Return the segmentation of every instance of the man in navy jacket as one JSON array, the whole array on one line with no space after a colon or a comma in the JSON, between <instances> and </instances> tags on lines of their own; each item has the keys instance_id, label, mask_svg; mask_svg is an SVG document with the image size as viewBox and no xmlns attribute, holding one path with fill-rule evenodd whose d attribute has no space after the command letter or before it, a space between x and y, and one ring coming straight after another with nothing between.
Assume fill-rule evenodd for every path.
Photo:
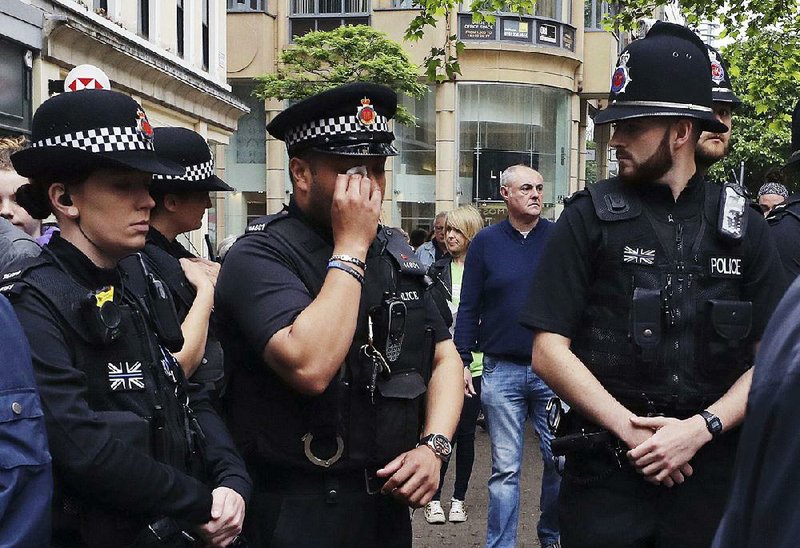
<instances>
[{"instance_id":1,"label":"man in navy jacket","mask_svg":"<svg viewBox=\"0 0 800 548\"><path fill-rule=\"evenodd\" d=\"M500 192L508 207L508 219L479 231L466 256L458 320L454 339L466 368L472 361L471 350L479 350L485 353L481 397L492 446L492 472L489 482L489 503L486 547L515 545L519 515L519 486L525 422L529 417L538 431L544 466L540 504L542 513L537 530L542 547L558 545L557 503L560 479L554 466L550 449L551 435L547 427L545 406L554 393L531 369L530 353L533 334L519 324L519 318L531 280L545 245L552 223L540 217L543 193L543 178L538 172L524 165L514 165L502 172Z\"/></svg>"}]
</instances>

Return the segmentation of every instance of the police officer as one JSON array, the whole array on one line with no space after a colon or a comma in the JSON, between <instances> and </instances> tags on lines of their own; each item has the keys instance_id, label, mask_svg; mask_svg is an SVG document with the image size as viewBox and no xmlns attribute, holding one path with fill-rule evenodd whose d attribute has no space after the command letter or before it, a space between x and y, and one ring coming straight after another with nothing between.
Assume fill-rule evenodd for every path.
<instances>
[{"instance_id":1,"label":"police officer","mask_svg":"<svg viewBox=\"0 0 800 548\"><path fill-rule=\"evenodd\" d=\"M286 143L294 193L285 212L256 220L228 252L219 277L216 300L226 364L232 371L224 403L231 430L254 478L255 488L245 529L249 541L258 546L411 546L411 529L408 508L425 505L436 492L441 463L450 456L450 441L461 410L463 384L460 359L426 286L425 271L403 236L378 223L385 186L385 158L396 154L389 122L396 110L397 95L388 88L362 82L335 88L307 99L283 111L268 126L269 133Z\"/></svg>"},{"instance_id":2,"label":"police officer","mask_svg":"<svg viewBox=\"0 0 800 548\"><path fill-rule=\"evenodd\" d=\"M741 105L741 100L734 94L727 66L721 54L710 45L706 45L711 67L711 80L713 104L713 111L716 119L729 128L724 132L702 132L697 144L695 155L698 173L702 175L706 175L710 167L728 154L730 147L730 140L732 132L732 111Z\"/></svg>"},{"instance_id":3,"label":"police officer","mask_svg":"<svg viewBox=\"0 0 800 548\"><path fill-rule=\"evenodd\" d=\"M146 297L130 292L132 276L117 269L119 259L144 247L152 201L148 191L152 173L182 175L183 167L158 160L152 148L152 129L142 108L131 98L113 91L87 90L51 97L36 111L32 124L31 147L11 157L17 172L32 179L17 192L17 200L37 219L54 213L62 232L53 238L42 254L17 271L4 276L3 291L11 300L31 346L32 361L41 396L55 472L53 544L57 546L186 546L191 538L215 546L227 546L239 534L251 482L224 426L203 394L188 391L184 376L170 352L182 343L174 310L162 283L145 269L139 275L148 281Z\"/></svg>"},{"instance_id":4,"label":"police officer","mask_svg":"<svg viewBox=\"0 0 800 548\"><path fill-rule=\"evenodd\" d=\"M561 420L560 437L566 460L559 502L562 545L566 547L651 546L708 547L721 515L731 480L738 426L744 417L754 347L782 291L782 277L775 250L762 217L737 194L706 182L696 173L695 146L701 131L726 132L712 111L709 58L702 42L688 28L668 23L656 23L644 39L634 41L621 54L613 76L608 107L596 115L595 124L616 123L610 145L616 149L620 176L596 184L576 194L558 221L534 281L523 323L536 330L533 351L534 369L575 411Z\"/></svg>"},{"instance_id":5,"label":"police officer","mask_svg":"<svg viewBox=\"0 0 800 548\"><path fill-rule=\"evenodd\" d=\"M800 235L800 194L795 193L787 197L784 201L773 208L766 217L777 247L788 281L793 281L800 273L800 245L797 240ZM800 101L795 106L792 117L791 155L783 169L784 174L788 177L796 176L800 165Z\"/></svg>"},{"instance_id":6,"label":"police officer","mask_svg":"<svg viewBox=\"0 0 800 548\"><path fill-rule=\"evenodd\" d=\"M155 174L149 191L156 204L151 213L147 242L143 252L155 272L169 287L180 320L184 343L181 349L175 355L185 374L192 382L209 386L216 393L221 387L223 376L223 362L221 346L211 325L214 291L219 269L219 263L196 257L180 244L176 239L179 234L200 228L205 210L211 206L209 191L233 191L231 187L214 174L214 162L209 148L202 136L188 128L154 128L154 144L156 152L160 157L177 163L185 168L185 173L179 176Z\"/></svg>"}]
</instances>

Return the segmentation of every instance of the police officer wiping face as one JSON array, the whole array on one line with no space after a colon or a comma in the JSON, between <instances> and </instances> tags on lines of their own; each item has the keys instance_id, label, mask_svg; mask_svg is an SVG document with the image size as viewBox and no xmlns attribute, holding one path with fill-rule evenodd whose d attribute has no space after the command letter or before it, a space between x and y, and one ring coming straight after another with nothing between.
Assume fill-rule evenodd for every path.
<instances>
[{"instance_id":1,"label":"police officer wiping face","mask_svg":"<svg viewBox=\"0 0 800 548\"><path fill-rule=\"evenodd\" d=\"M380 86L360 84L352 84L306 100L301 107L288 109L272 121L269 128L272 135L284 140L290 157L289 168L293 186L293 197L300 209L318 226L335 231L346 229L337 221L341 216L331 216L331 207L338 208L340 203L357 201L361 196L369 200L367 208L378 215L385 188L385 164L387 156L397 154L392 142L394 137L387 122L394 113L396 102L391 91Z\"/></svg>"}]
</instances>

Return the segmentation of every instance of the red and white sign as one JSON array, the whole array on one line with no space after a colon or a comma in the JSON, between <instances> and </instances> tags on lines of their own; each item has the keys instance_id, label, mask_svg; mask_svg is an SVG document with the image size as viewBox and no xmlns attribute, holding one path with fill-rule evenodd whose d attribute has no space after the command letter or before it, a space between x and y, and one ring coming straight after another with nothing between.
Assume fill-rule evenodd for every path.
<instances>
[{"instance_id":1,"label":"red and white sign","mask_svg":"<svg viewBox=\"0 0 800 548\"><path fill-rule=\"evenodd\" d=\"M68 74L64 82L64 88L65 92L79 91L86 89L100 89L111 90L110 80L105 73L97 67L89 64L85 64L74 67Z\"/></svg>"}]
</instances>

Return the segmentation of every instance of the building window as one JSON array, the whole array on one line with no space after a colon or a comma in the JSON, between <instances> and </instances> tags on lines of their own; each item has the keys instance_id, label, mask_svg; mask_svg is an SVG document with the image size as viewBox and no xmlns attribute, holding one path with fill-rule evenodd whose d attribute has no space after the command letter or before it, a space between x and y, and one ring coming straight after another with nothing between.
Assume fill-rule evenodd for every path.
<instances>
[{"instance_id":1,"label":"building window","mask_svg":"<svg viewBox=\"0 0 800 548\"><path fill-rule=\"evenodd\" d=\"M604 16L608 14L614 15L617 11L617 6L613 3L600 0L586 0L584 7L584 26L587 31L595 30L604 31L603 20Z\"/></svg>"},{"instance_id":2,"label":"building window","mask_svg":"<svg viewBox=\"0 0 800 548\"><path fill-rule=\"evenodd\" d=\"M227 10L230 12L262 12L266 11L266 0L227 0Z\"/></svg>"},{"instance_id":3,"label":"building window","mask_svg":"<svg viewBox=\"0 0 800 548\"><path fill-rule=\"evenodd\" d=\"M210 36L209 32L210 6L209 4L210 0L202 0L202 67L206 72L209 68L210 60Z\"/></svg>"},{"instance_id":4,"label":"building window","mask_svg":"<svg viewBox=\"0 0 800 548\"><path fill-rule=\"evenodd\" d=\"M149 39L150 32L150 5L149 0L138 0L138 35L146 39Z\"/></svg>"},{"instance_id":5,"label":"building window","mask_svg":"<svg viewBox=\"0 0 800 548\"><path fill-rule=\"evenodd\" d=\"M393 0L392 5L394 8L403 9L419 9L419 5L413 0Z\"/></svg>"},{"instance_id":6,"label":"building window","mask_svg":"<svg viewBox=\"0 0 800 548\"><path fill-rule=\"evenodd\" d=\"M421 224L428 225L435 209L436 189L436 126L435 93L432 89L421 99L416 99L403 95L398 100L416 119L416 126L407 126L395 123L394 130L396 138L394 142L399 155L393 159L392 189L393 219L400 218L402 227L408 232Z\"/></svg>"},{"instance_id":7,"label":"building window","mask_svg":"<svg viewBox=\"0 0 800 548\"><path fill-rule=\"evenodd\" d=\"M499 180L501 172L510 165L519 164L529 165L541 173L545 181L544 216L553 219L556 213L555 205L562 202L568 192L571 115L569 91L544 86L528 85L458 84L459 140L459 188L464 202L482 204L500 201Z\"/></svg>"},{"instance_id":8,"label":"building window","mask_svg":"<svg viewBox=\"0 0 800 548\"><path fill-rule=\"evenodd\" d=\"M102 10L103 14L108 14L108 0L94 0L92 5L95 12L99 12Z\"/></svg>"},{"instance_id":9,"label":"building window","mask_svg":"<svg viewBox=\"0 0 800 548\"><path fill-rule=\"evenodd\" d=\"M369 0L290 0L291 37L300 36L312 31L329 31L345 25L369 25Z\"/></svg>"},{"instance_id":10,"label":"building window","mask_svg":"<svg viewBox=\"0 0 800 548\"><path fill-rule=\"evenodd\" d=\"M30 52L23 47L11 42L0 39L0 81L2 81L2 92L0 92L0 136L8 135L29 134L31 114L31 94L32 84L30 66L32 57Z\"/></svg>"},{"instance_id":11,"label":"building window","mask_svg":"<svg viewBox=\"0 0 800 548\"><path fill-rule=\"evenodd\" d=\"M184 6L184 0L176 0L176 24L177 52L180 57L184 57L185 51L185 39L184 35L185 29Z\"/></svg>"}]
</instances>

